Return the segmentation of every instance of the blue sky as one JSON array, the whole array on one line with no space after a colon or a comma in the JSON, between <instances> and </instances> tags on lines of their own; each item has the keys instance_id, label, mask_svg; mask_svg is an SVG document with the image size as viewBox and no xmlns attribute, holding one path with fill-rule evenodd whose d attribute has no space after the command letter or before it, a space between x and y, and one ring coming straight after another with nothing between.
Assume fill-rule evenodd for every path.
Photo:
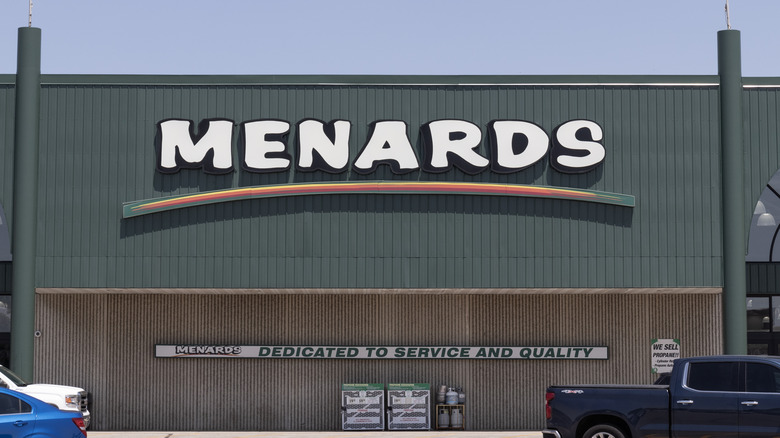
<instances>
[{"instance_id":1,"label":"blue sky","mask_svg":"<svg viewBox=\"0 0 780 438\"><path fill-rule=\"evenodd\" d=\"M42 28L42 72L46 74L492 74L717 74L717 31L726 28L724 0L390 0L137 0L122 2L99 0L34 0L32 26ZM742 31L743 76L780 76L780 0L730 0L732 28ZM16 73L17 28L28 26L28 0L0 0L0 73Z\"/></svg>"}]
</instances>

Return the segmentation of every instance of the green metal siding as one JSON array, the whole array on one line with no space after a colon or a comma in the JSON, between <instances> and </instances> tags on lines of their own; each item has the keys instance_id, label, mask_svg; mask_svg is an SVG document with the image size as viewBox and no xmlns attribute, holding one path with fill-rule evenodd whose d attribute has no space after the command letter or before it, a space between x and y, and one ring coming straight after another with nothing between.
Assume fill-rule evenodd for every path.
<instances>
[{"instance_id":1,"label":"green metal siding","mask_svg":"<svg viewBox=\"0 0 780 438\"><path fill-rule=\"evenodd\" d=\"M780 264L776 263L747 263L747 294L780 294Z\"/></svg>"},{"instance_id":2,"label":"green metal siding","mask_svg":"<svg viewBox=\"0 0 780 438\"><path fill-rule=\"evenodd\" d=\"M746 177L745 185L746 191L745 213L748 224L760 196L771 178L780 168L780 77L746 80L743 109L745 123ZM780 266L776 263L747 263L747 294L780 294Z\"/></svg>"},{"instance_id":3,"label":"green metal siding","mask_svg":"<svg viewBox=\"0 0 780 438\"><path fill-rule=\"evenodd\" d=\"M9 226L9 233L12 219L13 203L13 166L14 138L15 86L6 83L0 74L0 161L0 196L0 203L3 207ZM0 262L0 294L11 293L11 262Z\"/></svg>"},{"instance_id":4,"label":"green metal siding","mask_svg":"<svg viewBox=\"0 0 780 438\"><path fill-rule=\"evenodd\" d=\"M761 194L772 176L780 169L780 77L773 88L747 88L744 92L744 99L743 108L745 124L744 130L745 134L746 164L746 180L745 184L747 191L745 210L748 222L751 215Z\"/></svg>"},{"instance_id":5,"label":"green metal siding","mask_svg":"<svg viewBox=\"0 0 780 438\"><path fill-rule=\"evenodd\" d=\"M473 85L214 85L92 84L44 85L42 93L40 213L38 267L39 287L264 288L465 288L714 286L721 284L718 139L718 94L715 86ZM167 118L200 119L219 117L241 122L263 118L284 119L294 124L304 118L345 119L352 122L351 159L363 144L370 122L393 118L406 121L413 146L419 147L419 125L436 119L455 118L471 121L483 129L493 119L523 119L541 125L548 133L567 120L582 118L596 121L603 127L607 159L598 170L582 175L565 175L550 169L546 160L516 174L498 175L487 171L472 177L455 170L442 174L413 173L398 177L383 167L371 175L308 173L253 174L240 170L225 176L208 175L198 170L185 170L171 176L155 173L155 123ZM337 195L255 200L198 207L122 220L121 202L231 187L293 182L348 179L391 179L496 182L574 187L636 195L636 209L559 200L443 195Z\"/></svg>"}]
</instances>

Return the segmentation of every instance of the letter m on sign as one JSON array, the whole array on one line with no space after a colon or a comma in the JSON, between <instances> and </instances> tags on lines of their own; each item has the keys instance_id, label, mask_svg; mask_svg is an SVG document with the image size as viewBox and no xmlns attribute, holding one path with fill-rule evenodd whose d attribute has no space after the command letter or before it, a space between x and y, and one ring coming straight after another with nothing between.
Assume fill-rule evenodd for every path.
<instances>
[{"instance_id":1,"label":"letter m on sign","mask_svg":"<svg viewBox=\"0 0 780 438\"><path fill-rule=\"evenodd\" d=\"M202 168L205 172L215 174L225 174L233 171L232 158L232 146L233 124L232 120L214 119L206 119L199 124L197 134L193 130L194 122L189 120L169 119L158 123L157 149L158 153L157 170L162 173L174 173L184 168L191 169Z\"/></svg>"}]
</instances>

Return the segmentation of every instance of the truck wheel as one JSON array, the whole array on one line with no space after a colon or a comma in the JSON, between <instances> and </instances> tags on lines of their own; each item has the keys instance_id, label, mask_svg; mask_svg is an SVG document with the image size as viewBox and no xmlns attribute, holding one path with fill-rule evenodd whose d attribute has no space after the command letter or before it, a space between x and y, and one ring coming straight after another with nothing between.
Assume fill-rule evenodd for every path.
<instances>
[{"instance_id":1,"label":"truck wheel","mask_svg":"<svg viewBox=\"0 0 780 438\"><path fill-rule=\"evenodd\" d=\"M588 429L583 436L583 438L625 438L624 433L619 429L615 427L610 425L603 424L594 426Z\"/></svg>"}]
</instances>

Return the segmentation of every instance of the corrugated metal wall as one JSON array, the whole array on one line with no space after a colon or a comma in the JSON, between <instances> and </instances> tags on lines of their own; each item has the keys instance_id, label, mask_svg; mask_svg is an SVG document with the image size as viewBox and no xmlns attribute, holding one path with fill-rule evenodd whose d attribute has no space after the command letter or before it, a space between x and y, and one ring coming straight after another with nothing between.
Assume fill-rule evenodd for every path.
<instances>
[{"instance_id":1,"label":"corrugated metal wall","mask_svg":"<svg viewBox=\"0 0 780 438\"><path fill-rule=\"evenodd\" d=\"M751 80L744 92L744 102L746 166L746 192L745 201L746 221L748 225L759 198L771 178L780 168L780 88L774 80L774 86L768 86L767 81ZM780 294L780 266L776 263L747 263L747 294Z\"/></svg>"},{"instance_id":2,"label":"corrugated metal wall","mask_svg":"<svg viewBox=\"0 0 780 438\"><path fill-rule=\"evenodd\" d=\"M759 88L749 87L745 89L743 109L746 122L744 127L745 137L747 186L748 192L745 209L748 220L756 206L757 201L770 179L780 168L780 85L776 88Z\"/></svg>"},{"instance_id":3,"label":"corrugated metal wall","mask_svg":"<svg viewBox=\"0 0 780 438\"><path fill-rule=\"evenodd\" d=\"M571 77L590 85L522 85L468 86L446 85L411 86L394 77L395 85L373 86L369 78L354 77L352 86L278 85L223 77L200 83L185 77L68 77L44 75L41 135L41 217L57 219L40 223L38 285L46 287L452 287L448 268L460 276L455 287L612 287L695 286L720 284L718 131L717 88L678 85L685 82L716 81L714 77L678 79L670 86L609 86L597 82L628 82L623 77ZM406 119L415 147L420 123L446 117L464 118L482 126L493 118L520 118L533 121L548 131L571 117L591 118L604 126L607 160L600 171L581 179L551 172L545 163L511 176L482 174L475 178L521 183L570 185L637 195L637 207L628 213L622 208L536 200L489 200L419 197L414 200L389 196L383 201L362 197L251 201L121 221L119 207L124 201L230 186L335 178L394 178L386 168L368 177L300 174L252 175L242 171L226 177L206 176L189 170L171 178L153 173L155 123L167 117L193 118L227 117L239 122L264 117L285 118L294 123L304 117L351 119L353 148L359 147L371 120ZM745 78L746 212L750 212L769 177L780 167L778 152L778 78ZM0 139L3 157L0 196L10 222L12 218L14 75L0 75ZM392 239L375 241L385 249L366 249L366 232L391 220L395 227ZM439 254L421 248L443 247L442 238L467 235L473 239ZM0 291L10 292L10 263L0 263ZM463 180L463 175L414 175L410 178ZM416 224L428 220L436 226L436 235ZM657 83L666 80L635 76L629 80Z\"/></svg>"},{"instance_id":4,"label":"corrugated metal wall","mask_svg":"<svg viewBox=\"0 0 780 438\"><path fill-rule=\"evenodd\" d=\"M747 294L775 294L780 292L780 265L777 263L747 263Z\"/></svg>"},{"instance_id":5,"label":"corrugated metal wall","mask_svg":"<svg viewBox=\"0 0 780 438\"><path fill-rule=\"evenodd\" d=\"M94 84L68 83L45 85L42 92L41 177L41 218L38 242L38 282L41 287L371 288L532 287L696 287L721 285L718 93L715 86L505 85L244 85L240 84L170 85L109 83L111 78L97 77ZM455 170L442 174L413 173L397 177L384 167L371 175L310 173L253 174L243 171L217 177L193 169L166 176L155 172L155 123L168 118L201 119L219 117L241 122L264 118L284 119L294 124L305 118L350 120L353 129L350 141L352 159L364 143L370 122L391 119L407 121L412 144L419 149L419 126L443 118L465 119L485 129L492 119L530 120L549 132L570 119L590 119L603 126L607 160L596 170L579 176L551 171L546 158L529 169L504 176L487 171L472 177ZM411 195L355 196L340 195L244 201L199 207L122 220L120 210L122 202L222 188L276 183L349 179L381 179L485 181L584 188L636 195L636 209L568 201L492 197Z\"/></svg>"},{"instance_id":6,"label":"corrugated metal wall","mask_svg":"<svg viewBox=\"0 0 780 438\"><path fill-rule=\"evenodd\" d=\"M470 429L539 429L543 423L542 392L548 383L650 383L650 338L681 338L684 356L721 352L720 294L714 293L646 293L652 288L720 288L721 256L719 113L716 85L680 85L616 85L622 78L601 78L590 84L415 85L404 79L380 86L360 77L345 85L287 84L260 81L153 77L43 77L37 284L46 292L37 299L36 380L83 386L93 393L95 429L314 430L339 428L338 393L340 383L363 381L461 384L468 393L467 423ZM603 127L607 160L595 172L567 176L551 170L546 160L514 175L415 172L399 177L382 167L372 175L305 173L207 175L196 169L163 176L155 171L155 123L168 118L230 118L237 123L264 118L283 119L294 124L305 118L350 120L352 159L363 144L371 121L405 120L413 146L419 150L419 126L445 117L469 120L484 129L492 119L523 119L537 124L549 132L568 119L591 119ZM367 179L482 181L584 188L635 195L636 208L536 199L461 196L341 195L238 201L122 220L122 202L232 187L306 181ZM227 343L376 345L380 344L531 345L599 344L610 347L609 361L408 361L154 359L154 343ZM777 150L779 102L774 88L755 88L745 92L747 217L768 178L780 167ZM0 179L0 200L5 206L12 194L13 85L0 87L0 133L4 169ZM567 294L463 294L463 289L483 290L495 288L571 288ZM774 290L774 269L754 265L749 283L761 291ZM346 289L344 294L262 294L270 289ZM144 289L148 294L62 293L65 289ZM645 293L592 293L597 288L645 288ZM10 290L10 267L0 263L0 277ZM440 319L451 312L460 318L454 330ZM165 289L189 290L194 294L165 294ZM404 294L382 295L385 289L402 289ZM353 293L365 287L378 293Z\"/></svg>"},{"instance_id":7,"label":"corrugated metal wall","mask_svg":"<svg viewBox=\"0 0 780 438\"><path fill-rule=\"evenodd\" d=\"M720 293L687 294L678 292L665 294L620 294L390 295L240 295L206 294L175 295L41 294L37 301L37 327L43 335L36 339L36 380L81 386L91 391L95 430L340 430L339 392L341 383L421 383L461 385L467 393L466 423L471 430L539 430L543 424L543 393L546 385L558 383L652 383L650 348L652 338L680 338L683 356L721 353ZM242 345L533 345L608 345L609 361L396 360L155 359L153 350L155 343L237 344Z\"/></svg>"},{"instance_id":8,"label":"corrugated metal wall","mask_svg":"<svg viewBox=\"0 0 780 438\"><path fill-rule=\"evenodd\" d=\"M304 287L592 287L715 286L720 285L718 127L716 87L597 85L600 81L625 82L626 78L572 78L592 84L575 86L553 84L476 86L438 85L373 85L360 76L344 86L229 83L230 77L198 84L189 78L148 77L144 78L44 76L41 130L41 217L57 219L40 222L38 285L45 287L216 287L237 288ZM239 122L265 117L298 121L305 117L350 119L353 128L352 147L360 148L370 122L381 119L407 120L415 147L420 123L447 117L462 118L482 125L495 118L525 118L549 130L571 118L589 118L604 126L607 160L598 172L582 177L557 174L544 163L510 176L484 173L473 179L582 187L636 195L636 209L555 201L442 197L329 197L247 201L127 220L120 219L121 202L170 194L235 186L321 179L395 178L386 168L366 177L355 175L288 174L256 175L241 171L220 178L189 170L173 176L160 176L153 171L155 123L167 117L193 118L226 117ZM777 81L745 79L746 213L751 211L768 178L780 167ZM14 76L0 74L0 137L3 160L0 196L10 222L12 215ZM449 180L472 179L453 171L443 175L413 174L406 177ZM10 263L0 263L1 290L10 290Z\"/></svg>"},{"instance_id":9,"label":"corrugated metal wall","mask_svg":"<svg viewBox=\"0 0 780 438\"><path fill-rule=\"evenodd\" d=\"M15 107L15 87L3 82L0 74L0 161L0 196L0 203L3 207L6 216L6 220L11 221L13 208L12 200L13 188L14 139ZM0 262L0 293L11 293L11 262Z\"/></svg>"}]
</instances>

